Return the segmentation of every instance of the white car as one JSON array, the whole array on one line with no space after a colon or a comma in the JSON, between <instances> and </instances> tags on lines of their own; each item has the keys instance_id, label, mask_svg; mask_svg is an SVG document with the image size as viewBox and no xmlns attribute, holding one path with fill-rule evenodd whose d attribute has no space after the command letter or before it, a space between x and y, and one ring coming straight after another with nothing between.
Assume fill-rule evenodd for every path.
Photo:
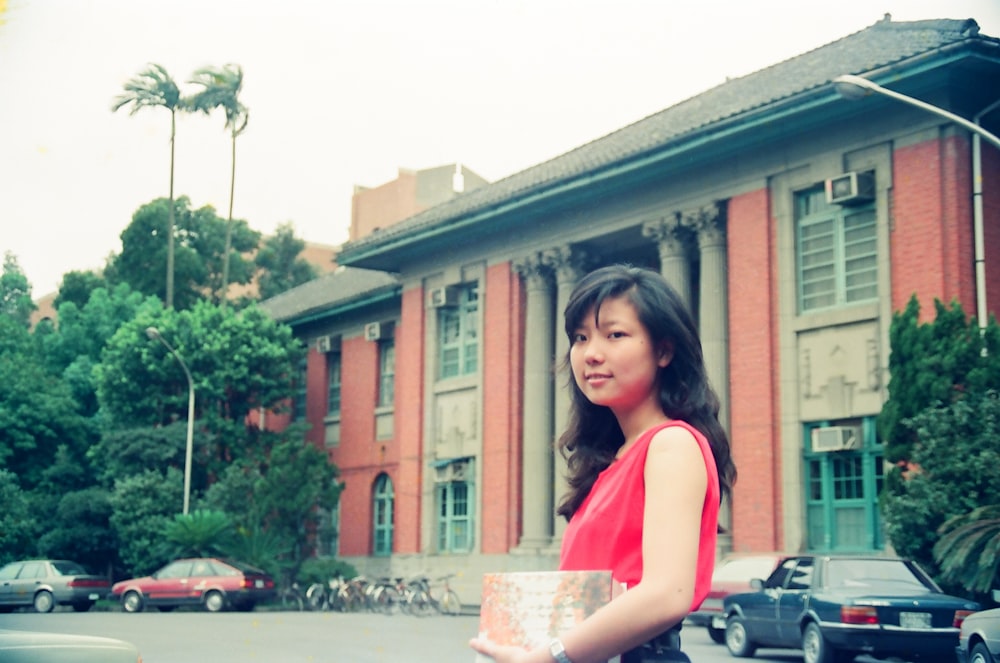
<instances>
[{"instance_id":1,"label":"white car","mask_svg":"<svg viewBox=\"0 0 1000 663\"><path fill-rule=\"evenodd\" d=\"M142 663L141 655L136 646L128 642L111 638L60 633L24 631L0 630L0 661L7 663Z\"/></svg>"}]
</instances>

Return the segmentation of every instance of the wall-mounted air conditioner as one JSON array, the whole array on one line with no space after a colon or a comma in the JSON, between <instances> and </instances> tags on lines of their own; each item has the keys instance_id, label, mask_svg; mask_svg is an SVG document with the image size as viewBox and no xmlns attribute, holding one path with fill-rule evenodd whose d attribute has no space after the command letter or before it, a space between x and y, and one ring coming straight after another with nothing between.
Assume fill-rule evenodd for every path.
<instances>
[{"instance_id":1,"label":"wall-mounted air conditioner","mask_svg":"<svg viewBox=\"0 0 1000 663\"><path fill-rule=\"evenodd\" d=\"M875 187L874 170L865 172L849 172L842 175L825 181L826 200L829 204L852 205L866 203L875 199Z\"/></svg>"},{"instance_id":2,"label":"wall-mounted air conditioner","mask_svg":"<svg viewBox=\"0 0 1000 663\"><path fill-rule=\"evenodd\" d=\"M381 324L378 322L372 322L366 324L364 328L364 338L368 341L379 341L382 335Z\"/></svg>"},{"instance_id":3,"label":"wall-mounted air conditioner","mask_svg":"<svg viewBox=\"0 0 1000 663\"><path fill-rule=\"evenodd\" d=\"M458 290L453 287L442 287L429 290L427 297L427 303L429 307L436 308L454 306L458 305Z\"/></svg>"},{"instance_id":4,"label":"wall-mounted air conditioner","mask_svg":"<svg viewBox=\"0 0 1000 663\"><path fill-rule=\"evenodd\" d=\"M328 335L316 338L315 343L315 347L317 352L322 353L330 353L332 346L332 338Z\"/></svg>"},{"instance_id":5,"label":"wall-mounted air conditioner","mask_svg":"<svg viewBox=\"0 0 1000 663\"><path fill-rule=\"evenodd\" d=\"M811 434L812 452L828 452L848 450L860 448L861 444L860 432L855 427L839 426L834 426L823 428L813 428Z\"/></svg>"}]
</instances>

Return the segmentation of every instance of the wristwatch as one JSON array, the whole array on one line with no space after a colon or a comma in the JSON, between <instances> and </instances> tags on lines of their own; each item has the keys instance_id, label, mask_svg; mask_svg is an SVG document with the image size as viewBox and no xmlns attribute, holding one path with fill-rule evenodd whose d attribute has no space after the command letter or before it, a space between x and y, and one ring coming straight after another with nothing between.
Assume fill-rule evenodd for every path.
<instances>
[{"instance_id":1,"label":"wristwatch","mask_svg":"<svg viewBox=\"0 0 1000 663\"><path fill-rule=\"evenodd\" d=\"M566 653L562 642L557 638L551 641L549 645L549 651L557 663L573 663Z\"/></svg>"}]
</instances>

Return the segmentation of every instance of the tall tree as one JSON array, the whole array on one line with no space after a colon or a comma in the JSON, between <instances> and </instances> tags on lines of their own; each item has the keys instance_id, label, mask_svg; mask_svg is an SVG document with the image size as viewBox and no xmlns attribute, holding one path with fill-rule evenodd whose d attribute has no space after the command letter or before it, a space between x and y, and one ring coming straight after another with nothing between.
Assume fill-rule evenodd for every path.
<instances>
[{"instance_id":1,"label":"tall tree","mask_svg":"<svg viewBox=\"0 0 1000 663\"><path fill-rule=\"evenodd\" d=\"M316 267L300 257L305 245L305 241L295 237L293 224L289 222L278 226L275 235L265 239L255 257L255 262L258 268L259 292L260 299L267 299L316 278L318 271Z\"/></svg>"},{"instance_id":2,"label":"tall tree","mask_svg":"<svg viewBox=\"0 0 1000 663\"><path fill-rule=\"evenodd\" d=\"M173 203L176 242L174 309L185 311L218 290L224 259L224 237L227 223L216 214L213 207L207 205L191 211L189 198L181 195ZM105 269L105 275L110 284L126 283L143 294L152 295L162 292L163 284L161 266L165 250L164 231L168 223L168 200L161 198L144 205L135 212L131 223L121 234L122 252L110 258ZM261 233L250 229L245 220L235 219L232 224L230 240L233 254L230 260L230 282L248 284L253 276L253 262L243 257L257 249Z\"/></svg>"},{"instance_id":3,"label":"tall tree","mask_svg":"<svg viewBox=\"0 0 1000 663\"><path fill-rule=\"evenodd\" d=\"M191 82L201 86L202 90L191 97L189 101L191 109L209 114L216 108L223 108L225 115L225 127L231 134L231 162L229 204L221 288L218 295L219 302L225 303L229 284L229 259L231 247L236 160L236 139L246 128L250 111L239 100L243 79L243 70L239 65L228 64L220 68L207 67L197 70Z\"/></svg>"},{"instance_id":4,"label":"tall tree","mask_svg":"<svg viewBox=\"0 0 1000 663\"><path fill-rule=\"evenodd\" d=\"M31 298L31 288L30 283L21 269L16 257L9 251L4 255L3 271L0 275L0 315L7 316L25 327L29 326L31 313L37 308Z\"/></svg>"},{"instance_id":5,"label":"tall tree","mask_svg":"<svg viewBox=\"0 0 1000 663\"><path fill-rule=\"evenodd\" d=\"M184 107L178 86L163 67L157 64L150 64L147 68L124 84L125 92L114 99L112 106L112 113L125 106L131 105L130 115L134 115L143 107L162 107L170 111L171 125L170 137L169 218L167 233L167 266L165 303L168 308L173 308L174 282L174 176L175 154L176 114Z\"/></svg>"}]
</instances>

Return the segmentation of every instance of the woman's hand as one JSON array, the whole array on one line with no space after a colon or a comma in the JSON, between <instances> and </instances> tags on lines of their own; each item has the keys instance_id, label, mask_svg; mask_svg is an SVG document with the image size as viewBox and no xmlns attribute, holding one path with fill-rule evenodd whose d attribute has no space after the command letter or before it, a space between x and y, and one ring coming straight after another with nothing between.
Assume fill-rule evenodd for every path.
<instances>
[{"instance_id":1,"label":"woman's hand","mask_svg":"<svg viewBox=\"0 0 1000 663\"><path fill-rule=\"evenodd\" d=\"M530 652L519 647L499 645L482 638L472 638L469 643L470 647L479 653L490 658L498 663L529 663L533 660Z\"/></svg>"}]
</instances>

